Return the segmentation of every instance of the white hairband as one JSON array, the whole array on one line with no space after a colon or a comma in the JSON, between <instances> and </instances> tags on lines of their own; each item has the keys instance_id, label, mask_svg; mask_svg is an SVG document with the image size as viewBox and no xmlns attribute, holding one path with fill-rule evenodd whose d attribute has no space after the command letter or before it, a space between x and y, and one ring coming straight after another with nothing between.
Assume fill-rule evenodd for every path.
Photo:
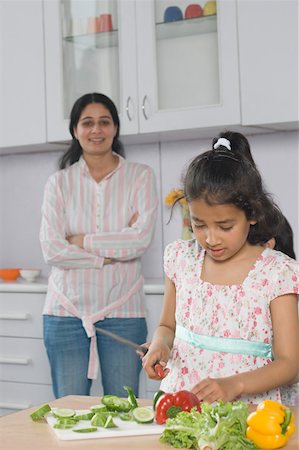
<instances>
[{"instance_id":1,"label":"white hairband","mask_svg":"<svg viewBox=\"0 0 299 450\"><path fill-rule=\"evenodd\" d=\"M231 150L231 145L229 140L225 138L219 138L215 144L214 144L213 148L216 150L218 147L223 146L227 148L229 150Z\"/></svg>"}]
</instances>

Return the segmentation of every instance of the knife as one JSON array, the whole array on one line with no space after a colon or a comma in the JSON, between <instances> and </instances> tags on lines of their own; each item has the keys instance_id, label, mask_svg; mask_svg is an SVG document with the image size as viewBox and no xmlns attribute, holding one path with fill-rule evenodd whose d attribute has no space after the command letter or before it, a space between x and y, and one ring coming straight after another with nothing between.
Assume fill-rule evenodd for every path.
<instances>
[{"instance_id":1,"label":"knife","mask_svg":"<svg viewBox=\"0 0 299 450\"><path fill-rule=\"evenodd\" d=\"M144 355L148 352L147 348L132 341L122 337L116 334L99 327L95 327L95 330L99 333L109 337L113 339L118 342L128 346L134 349L139 352L143 353Z\"/></svg>"}]
</instances>

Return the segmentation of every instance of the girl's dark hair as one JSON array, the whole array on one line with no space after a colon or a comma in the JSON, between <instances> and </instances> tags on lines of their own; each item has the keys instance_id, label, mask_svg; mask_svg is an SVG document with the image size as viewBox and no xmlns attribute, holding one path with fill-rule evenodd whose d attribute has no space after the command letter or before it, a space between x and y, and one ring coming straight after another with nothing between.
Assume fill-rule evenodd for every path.
<instances>
[{"instance_id":1,"label":"girl's dark hair","mask_svg":"<svg viewBox=\"0 0 299 450\"><path fill-rule=\"evenodd\" d=\"M69 147L59 160L59 168L62 169L77 162L82 154L82 149L79 141L75 138L74 129L77 125L83 110L86 106L92 103L99 103L105 106L109 111L112 117L114 124L117 128L117 132L112 143L112 150L116 153L124 157L124 147L119 139L120 127L120 123L118 113L115 105L111 99L105 95L100 93L89 93L82 96L75 101L70 114L69 130L72 137L72 141Z\"/></svg>"},{"instance_id":2,"label":"girl's dark hair","mask_svg":"<svg viewBox=\"0 0 299 450\"><path fill-rule=\"evenodd\" d=\"M198 156L191 162L184 178L184 196L188 202L199 199L204 200L208 205L225 204L232 204L244 211L248 220L256 220L257 224L251 225L247 240L251 244L263 244L273 237L279 236L282 222L284 216L269 194L265 191L260 174L251 155L249 144L246 138L241 133L227 132L220 135L230 141L231 151L222 145L214 150L214 145L219 138L213 139L213 149Z\"/></svg>"},{"instance_id":3,"label":"girl's dark hair","mask_svg":"<svg viewBox=\"0 0 299 450\"><path fill-rule=\"evenodd\" d=\"M294 250L293 235L293 231L287 219L283 216L282 221L279 232L275 237L274 235L275 243L274 249L282 252L290 257L294 259L296 259L295 251Z\"/></svg>"}]
</instances>

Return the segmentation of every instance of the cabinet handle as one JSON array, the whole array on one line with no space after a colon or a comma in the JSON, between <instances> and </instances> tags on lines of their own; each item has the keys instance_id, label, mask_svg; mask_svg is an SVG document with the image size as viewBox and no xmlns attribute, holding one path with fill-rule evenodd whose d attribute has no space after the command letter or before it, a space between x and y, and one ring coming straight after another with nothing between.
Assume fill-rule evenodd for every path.
<instances>
[{"instance_id":1,"label":"cabinet handle","mask_svg":"<svg viewBox=\"0 0 299 450\"><path fill-rule=\"evenodd\" d=\"M7 364L24 365L28 365L31 363L31 359L29 358L19 358L1 357L0 355L0 363Z\"/></svg>"},{"instance_id":2,"label":"cabinet handle","mask_svg":"<svg viewBox=\"0 0 299 450\"><path fill-rule=\"evenodd\" d=\"M147 99L147 95L145 95L143 99L142 106L142 111L145 119L148 120L148 115L146 113L145 107L145 103Z\"/></svg>"},{"instance_id":3,"label":"cabinet handle","mask_svg":"<svg viewBox=\"0 0 299 450\"><path fill-rule=\"evenodd\" d=\"M127 99L126 105L125 109L126 109L127 116L130 122L131 120L132 122L133 117L130 113L129 106L130 103L132 103L132 100L130 95Z\"/></svg>"},{"instance_id":4,"label":"cabinet handle","mask_svg":"<svg viewBox=\"0 0 299 450\"><path fill-rule=\"evenodd\" d=\"M0 408L7 409L14 409L21 410L29 408L32 405L28 404L22 404L12 403L0 402Z\"/></svg>"},{"instance_id":5,"label":"cabinet handle","mask_svg":"<svg viewBox=\"0 0 299 450\"><path fill-rule=\"evenodd\" d=\"M0 320L27 320L31 317L30 314L26 313L22 314L18 314L20 315L12 314L0 314Z\"/></svg>"}]
</instances>

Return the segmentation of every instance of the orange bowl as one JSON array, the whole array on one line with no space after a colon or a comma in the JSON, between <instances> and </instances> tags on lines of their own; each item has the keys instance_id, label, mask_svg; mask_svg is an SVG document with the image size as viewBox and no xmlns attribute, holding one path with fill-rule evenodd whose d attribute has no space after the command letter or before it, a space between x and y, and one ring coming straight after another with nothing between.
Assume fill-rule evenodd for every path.
<instances>
[{"instance_id":1,"label":"orange bowl","mask_svg":"<svg viewBox=\"0 0 299 450\"><path fill-rule=\"evenodd\" d=\"M6 269L0 269L0 278L4 280L5 281L14 281L19 277L20 273L20 269L16 268L10 268Z\"/></svg>"}]
</instances>

